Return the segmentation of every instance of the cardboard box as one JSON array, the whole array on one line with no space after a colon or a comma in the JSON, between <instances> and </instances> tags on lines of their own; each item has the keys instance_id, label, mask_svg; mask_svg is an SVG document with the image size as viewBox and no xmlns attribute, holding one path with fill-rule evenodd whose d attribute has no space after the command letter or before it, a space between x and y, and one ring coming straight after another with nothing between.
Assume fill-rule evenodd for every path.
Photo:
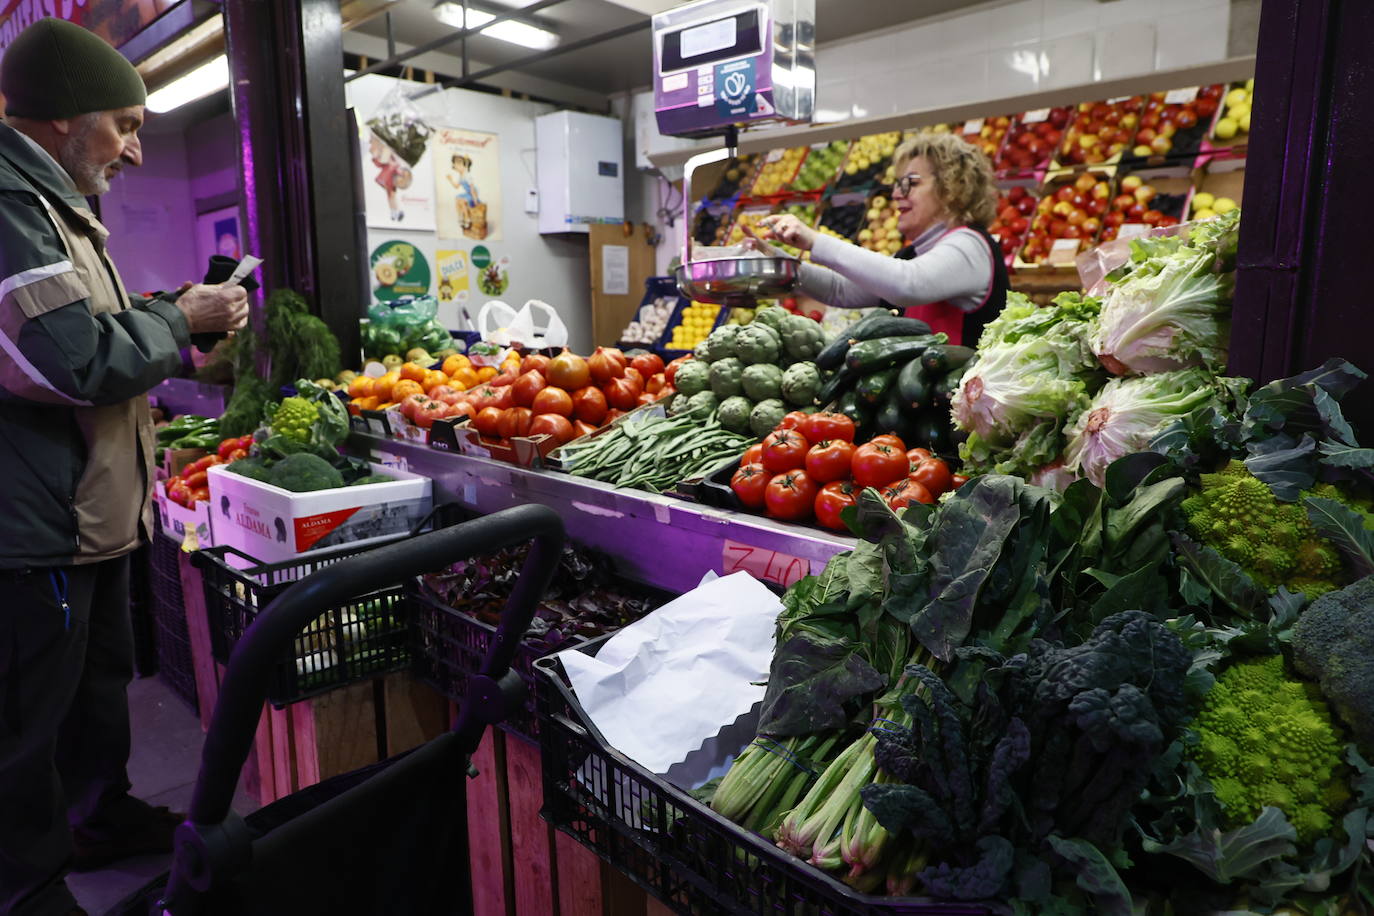
<instances>
[{"instance_id":1,"label":"cardboard box","mask_svg":"<svg viewBox=\"0 0 1374 916\"><path fill-rule=\"evenodd\" d=\"M167 497L164 481L158 481L155 486L154 495L155 508L159 515L163 533L177 542L195 549L215 546L209 502L196 502L193 508L186 508Z\"/></svg>"},{"instance_id":2,"label":"cardboard box","mask_svg":"<svg viewBox=\"0 0 1374 916\"><path fill-rule=\"evenodd\" d=\"M161 451L160 469L168 478L179 475L184 468L191 463L209 454L208 450L199 448L183 449L176 449L166 448Z\"/></svg>"},{"instance_id":3,"label":"cardboard box","mask_svg":"<svg viewBox=\"0 0 1374 916\"><path fill-rule=\"evenodd\" d=\"M293 560L308 552L321 551L344 545L356 546L406 533L429 512L432 502L432 483L430 478L373 463L373 472L393 477L391 481L359 487L346 487L302 493L295 493L229 472L222 466L212 466L208 472L211 499L209 504L216 544L231 546L265 563Z\"/></svg>"}]
</instances>

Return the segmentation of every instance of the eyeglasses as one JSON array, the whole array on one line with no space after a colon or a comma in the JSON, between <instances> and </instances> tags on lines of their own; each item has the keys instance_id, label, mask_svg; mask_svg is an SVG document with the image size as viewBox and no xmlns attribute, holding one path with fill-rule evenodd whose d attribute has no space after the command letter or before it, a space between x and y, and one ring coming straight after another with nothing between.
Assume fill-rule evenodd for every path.
<instances>
[{"instance_id":1,"label":"eyeglasses","mask_svg":"<svg viewBox=\"0 0 1374 916\"><path fill-rule=\"evenodd\" d=\"M921 176L916 173L909 173L896 180L894 184L894 191L897 195L904 196L909 195L910 191L919 184L921 180Z\"/></svg>"}]
</instances>

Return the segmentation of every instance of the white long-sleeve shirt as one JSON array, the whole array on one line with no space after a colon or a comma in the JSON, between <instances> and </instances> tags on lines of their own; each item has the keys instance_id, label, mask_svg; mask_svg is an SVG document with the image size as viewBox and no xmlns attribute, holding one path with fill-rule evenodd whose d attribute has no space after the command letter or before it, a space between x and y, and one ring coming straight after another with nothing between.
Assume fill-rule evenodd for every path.
<instances>
[{"instance_id":1,"label":"white long-sleeve shirt","mask_svg":"<svg viewBox=\"0 0 1374 916\"><path fill-rule=\"evenodd\" d=\"M821 302L841 308L865 308L877 306L883 299L899 309L944 301L968 313L979 309L990 293L994 279L993 253L981 235L965 226L950 232L942 222L925 231L914 243L916 258L901 259L874 252L834 237L818 234L811 251L811 263L801 265L799 286L803 292Z\"/></svg>"}]
</instances>

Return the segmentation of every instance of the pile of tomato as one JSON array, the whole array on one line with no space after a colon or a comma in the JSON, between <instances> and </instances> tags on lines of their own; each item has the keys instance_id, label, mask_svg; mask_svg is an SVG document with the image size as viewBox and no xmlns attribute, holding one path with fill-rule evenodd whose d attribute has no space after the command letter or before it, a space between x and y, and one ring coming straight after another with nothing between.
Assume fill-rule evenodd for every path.
<instances>
[{"instance_id":1,"label":"pile of tomato","mask_svg":"<svg viewBox=\"0 0 1374 916\"><path fill-rule=\"evenodd\" d=\"M247 457L254 437L250 434L240 437L233 437L222 440L216 451L186 465L180 473L168 479L165 485L166 498L186 508L192 508L196 502L208 502L209 496L207 471L210 466L230 463L241 458Z\"/></svg>"},{"instance_id":2,"label":"pile of tomato","mask_svg":"<svg viewBox=\"0 0 1374 916\"><path fill-rule=\"evenodd\" d=\"M413 393L400 403L400 411L416 425L428 429L440 417L464 416L482 436L491 439L549 435L562 444L596 429L633 408L676 393L670 381L683 359L666 366L660 356L648 352L629 357L618 349L602 347L586 359L566 351L552 358L537 353L503 363L501 372L484 383L463 392L438 392L439 397Z\"/></svg>"},{"instance_id":3,"label":"pile of tomato","mask_svg":"<svg viewBox=\"0 0 1374 916\"><path fill-rule=\"evenodd\" d=\"M877 489L890 507L897 511L914 503L932 503L942 494L961 485L967 479L951 471L946 463L924 448L907 449L901 439L891 434L875 436L865 444L855 444L855 424L849 417L835 413L806 414L799 411L789 413L772 433L746 451L731 481L731 488L745 508L762 509L771 517L791 521L815 521L828 529L847 530L840 516L843 509L855 504L860 493L870 487Z\"/></svg>"}]
</instances>

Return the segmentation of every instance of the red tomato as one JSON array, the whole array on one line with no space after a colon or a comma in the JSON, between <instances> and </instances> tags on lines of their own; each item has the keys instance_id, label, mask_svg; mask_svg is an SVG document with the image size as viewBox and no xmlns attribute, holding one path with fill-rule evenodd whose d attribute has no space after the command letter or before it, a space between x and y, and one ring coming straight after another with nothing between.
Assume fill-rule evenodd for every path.
<instances>
[{"instance_id":1,"label":"red tomato","mask_svg":"<svg viewBox=\"0 0 1374 916\"><path fill-rule=\"evenodd\" d=\"M746 464L761 463L763 444L760 442L749 447L741 458L741 466Z\"/></svg>"},{"instance_id":2,"label":"red tomato","mask_svg":"<svg viewBox=\"0 0 1374 916\"><path fill-rule=\"evenodd\" d=\"M427 403L430 399L425 395L421 393L416 393L407 396L400 404L399 409L403 416L414 422L417 409L421 404Z\"/></svg>"},{"instance_id":3,"label":"red tomato","mask_svg":"<svg viewBox=\"0 0 1374 916\"><path fill-rule=\"evenodd\" d=\"M543 374L537 371L530 371L520 375L512 385L515 406L526 407L531 407L537 394L547 386L547 382Z\"/></svg>"},{"instance_id":4,"label":"red tomato","mask_svg":"<svg viewBox=\"0 0 1374 916\"><path fill-rule=\"evenodd\" d=\"M782 420L775 429L800 429L803 422L807 419L809 415L799 410L795 410L786 414Z\"/></svg>"},{"instance_id":5,"label":"red tomato","mask_svg":"<svg viewBox=\"0 0 1374 916\"><path fill-rule=\"evenodd\" d=\"M252 434L248 434L238 438L237 443L237 448L247 449L251 449L254 440Z\"/></svg>"},{"instance_id":6,"label":"red tomato","mask_svg":"<svg viewBox=\"0 0 1374 916\"><path fill-rule=\"evenodd\" d=\"M525 356L520 365L519 372L523 374L533 371L537 371L546 375L550 361L549 357L535 353Z\"/></svg>"},{"instance_id":7,"label":"red tomato","mask_svg":"<svg viewBox=\"0 0 1374 916\"><path fill-rule=\"evenodd\" d=\"M946 492L952 488L952 476L945 462L937 457L923 460L910 475L911 479L923 485L933 494L937 496Z\"/></svg>"},{"instance_id":8,"label":"red tomato","mask_svg":"<svg viewBox=\"0 0 1374 916\"><path fill-rule=\"evenodd\" d=\"M227 462L233 462L248 457L249 453L247 449L241 448L234 448L228 455L226 459Z\"/></svg>"},{"instance_id":9,"label":"red tomato","mask_svg":"<svg viewBox=\"0 0 1374 916\"><path fill-rule=\"evenodd\" d=\"M514 406L514 394L510 386L500 387L494 387L489 384L478 389L477 394L469 400L480 411L485 408L492 407L502 410Z\"/></svg>"},{"instance_id":10,"label":"red tomato","mask_svg":"<svg viewBox=\"0 0 1374 916\"><path fill-rule=\"evenodd\" d=\"M798 428L810 442L819 442L825 440L842 440L853 442L855 435L855 425L852 419L840 413L821 412L809 415L801 422Z\"/></svg>"},{"instance_id":11,"label":"red tomato","mask_svg":"<svg viewBox=\"0 0 1374 916\"><path fill-rule=\"evenodd\" d=\"M502 412L497 425L497 433L503 438L522 437L528 435L532 417L532 411L527 407L513 407Z\"/></svg>"},{"instance_id":12,"label":"red tomato","mask_svg":"<svg viewBox=\"0 0 1374 916\"><path fill-rule=\"evenodd\" d=\"M519 373L513 370L502 371L502 372L490 380L487 384L496 388L502 388L511 386L517 380Z\"/></svg>"},{"instance_id":13,"label":"red tomato","mask_svg":"<svg viewBox=\"0 0 1374 916\"><path fill-rule=\"evenodd\" d=\"M422 428L431 428L435 420L445 418L448 414L448 405L441 401L427 399L423 402L416 404L412 418L416 425Z\"/></svg>"},{"instance_id":14,"label":"red tomato","mask_svg":"<svg viewBox=\"0 0 1374 916\"><path fill-rule=\"evenodd\" d=\"M819 484L848 479L850 475L851 465L856 448L853 443L842 439L820 440L808 450L805 459L805 468L809 475Z\"/></svg>"},{"instance_id":15,"label":"red tomato","mask_svg":"<svg viewBox=\"0 0 1374 916\"><path fill-rule=\"evenodd\" d=\"M765 500L764 496L771 477L760 463L745 463L736 471L731 480L731 488L743 505L749 508L763 508Z\"/></svg>"},{"instance_id":16,"label":"red tomato","mask_svg":"<svg viewBox=\"0 0 1374 916\"><path fill-rule=\"evenodd\" d=\"M870 444L885 444L899 451L906 452L906 447L902 440L894 434L881 434L870 438Z\"/></svg>"},{"instance_id":17,"label":"red tomato","mask_svg":"<svg viewBox=\"0 0 1374 916\"><path fill-rule=\"evenodd\" d=\"M185 507L189 505L190 499L190 490L180 478L174 478L167 483L166 490L167 497L176 503Z\"/></svg>"},{"instance_id":18,"label":"red tomato","mask_svg":"<svg viewBox=\"0 0 1374 916\"><path fill-rule=\"evenodd\" d=\"M806 454L809 449L809 443L798 431L790 429L777 429L764 438L761 459L764 468L774 474L804 467Z\"/></svg>"},{"instance_id":19,"label":"red tomato","mask_svg":"<svg viewBox=\"0 0 1374 916\"><path fill-rule=\"evenodd\" d=\"M632 366L627 365L621 377L628 379L636 383L642 391L645 383L645 376Z\"/></svg>"},{"instance_id":20,"label":"red tomato","mask_svg":"<svg viewBox=\"0 0 1374 916\"><path fill-rule=\"evenodd\" d=\"M627 363L623 352L615 348L598 347L591 357L587 361L591 376L595 383L602 384L623 376Z\"/></svg>"},{"instance_id":21,"label":"red tomato","mask_svg":"<svg viewBox=\"0 0 1374 916\"><path fill-rule=\"evenodd\" d=\"M189 463L182 471L182 476L186 477L195 472L204 470L216 462L218 455L206 455Z\"/></svg>"},{"instance_id":22,"label":"red tomato","mask_svg":"<svg viewBox=\"0 0 1374 916\"><path fill-rule=\"evenodd\" d=\"M575 420L573 424L576 436L579 437L587 434L596 431L596 426L581 420Z\"/></svg>"},{"instance_id":23,"label":"red tomato","mask_svg":"<svg viewBox=\"0 0 1374 916\"><path fill-rule=\"evenodd\" d=\"M825 484L820 490L815 500L814 511L817 521L824 527L835 530L846 530L847 527L841 519L840 514L843 509L856 503L859 490L850 480L837 480Z\"/></svg>"},{"instance_id":24,"label":"red tomato","mask_svg":"<svg viewBox=\"0 0 1374 916\"><path fill-rule=\"evenodd\" d=\"M480 409L473 419L472 424L482 436L495 437L498 433L499 422L503 412L500 408L493 407L486 407Z\"/></svg>"},{"instance_id":25,"label":"red tomato","mask_svg":"<svg viewBox=\"0 0 1374 916\"><path fill-rule=\"evenodd\" d=\"M928 449L917 447L908 450L906 454L913 472L917 464L923 460L934 457L932 452Z\"/></svg>"},{"instance_id":26,"label":"red tomato","mask_svg":"<svg viewBox=\"0 0 1374 916\"><path fill-rule=\"evenodd\" d=\"M471 419L476 415L477 411L470 403L463 402L455 404L449 405L446 415L447 418L466 418Z\"/></svg>"},{"instance_id":27,"label":"red tomato","mask_svg":"<svg viewBox=\"0 0 1374 916\"><path fill-rule=\"evenodd\" d=\"M607 413L603 425L608 424L612 422L625 414L625 411L620 409L612 408Z\"/></svg>"},{"instance_id":28,"label":"red tomato","mask_svg":"<svg viewBox=\"0 0 1374 916\"><path fill-rule=\"evenodd\" d=\"M653 403L658 399L656 395L645 391L638 396L637 405L643 405Z\"/></svg>"},{"instance_id":29,"label":"red tomato","mask_svg":"<svg viewBox=\"0 0 1374 916\"><path fill-rule=\"evenodd\" d=\"M182 479L187 489L194 490L208 485L208 476L206 471L202 470L198 470L187 475Z\"/></svg>"},{"instance_id":30,"label":"red tomato","mask_svg":"<svg viewBox=\"0 0 1374 916\"><path fill-rule=\"evenodd\" d=\"M804 520L812 514L818 489L816 484L804 470L791 470L772 477L765 490L765 508L769 516L785 520Z\"/></svg>"},{"instance_id":31,"label":"red tomato","mask_svg":"<svg viewBox=\"0 0 1374 916\"><path fill-rule=\"evenodd\" d=\"M674 385L677 371L685 363L693 358L692 354L688 354L677 358L668 363L664 370L665 378L668 385Z\"/></svg>"},{"instance_id":32,"label":"red tomato","mask_svg":"<svg viewBox=\"0 0 1374 916\"><path fill-rule=\"evenodd\" d=\"M457 404L462 400L462 392L448 385L440 385L430 389L429 396L434 399L449 405Z\"/></svg>"},{"instance_id":33,"label":"red tomato","mask_svg":"<svg viewBox=\"0 0 1374 916\"><path fill-rule=\"evenodd\" d=\"M530 423L528 435L532 436L543 435L550 435L561 444L568 442L576 436L576 432L572 424L565 416L554 413L545 413L533 417Z\"/></svg>"},{"instance_id":34,"label":"red tomato","mask_svg":"<svg viewBox=\"0 0 1374 916\"><path fill-rule=\"evenodd\" d=\"M645 385L645 391L655 395L659 394L667 384L664 373L660 372L648 376Z\"/></svg>"},{"instance_id":35,"label":"red tomato","mask_svg":"<svg viewBox=\"0 0 1374 916\"><path fill-rule=\"evenodd\" d=\"M630 361L629 365L634 368L646 379L656 374L664 372L666 367L661 357L654 353L644 353L634 357Z\"/></svg>"},{"instance_id":36,"label":"red tomato","mask_svg":"<svg viewBox=\"0 0 1374 916\"><path fill-rule=\"evenodd\" d=\"M193 504L196 502L208 502L210 498L208 487L199 487L190 491L188 501L189 504Z\"/></svg>"},{"instance_id":37,"label":"red tomato","mask_svg":"<svg viewBox=\"0 0 1374 916\"><path fill-rule=\"evenodd\" d=\"M604 393L596 387L587 386L571 394L573 406L573 412L572 416L576 419L596 426L605 421L608 409L607 401Z\"/></svg>"},{"instance_id":38,"label":"red tomato","mask_svg":"<svg viewBox=\"0 0 1374 916\"><path fill-rule=\"evenodd\" d=\"M631 410L639 404L638 399L642 391L642 384L631 377L622 376L607 382L604 388L607 401L611 406L623 411Z\"/></svg>"},{"instance_id":39,"label":"red tomato","mask_svg":"<svg viewBox=\"0 0 1374 916\"><path fill-rule=\"evenodd\" d=\"M853 457L852 470L854 480L861 488L868 487L882 488L906 476L909 472L909 465L904 450L879 440L886 437L877 437L872 441L857 448Z\"/></svg>"},{"instance_id":40,"label":"red tomato","mask_svg":"<svg viewBox=\"0 0 1374 916\"><path fill-rule=\"evenodd\" d=\"M533 414L557 414L566 418L572 416L574 411L574 405L572 397L563 389L551 386L546 386L535 395L532 405Z\"/></svg>"},{"instance_id":41,"label":"red tomato","mask_svg":"<svg viewBox=\"0 0 1374 916\"><path fill-rule=\"evenodd\" d=\"M951 478L951 483L952 489L958 489L970 479L967 476L960 474L953 474Z\"/></svg>"},{"instance_id":42,"label":"red tomato","mask_svg":"<svg viewBox=\"0 0 1374 916\"><path fill-rule=\"evenodd\" d=\"M903 479L882 490L882 499L895 511L905 508L912 503L932 504L935 500L929 490L921 484L913 480Z\"/></svg>"},{"instance_id":43,"label":"red tomato","mask_svg":"<svg viewBox=\"0 0 1374 916\"><path fill-rule=\"evenodd\" d=\"M231 452L240 447L238 436L222 440L217 449L218 456L225 459Z\"/></svg>"}]
</instances>

